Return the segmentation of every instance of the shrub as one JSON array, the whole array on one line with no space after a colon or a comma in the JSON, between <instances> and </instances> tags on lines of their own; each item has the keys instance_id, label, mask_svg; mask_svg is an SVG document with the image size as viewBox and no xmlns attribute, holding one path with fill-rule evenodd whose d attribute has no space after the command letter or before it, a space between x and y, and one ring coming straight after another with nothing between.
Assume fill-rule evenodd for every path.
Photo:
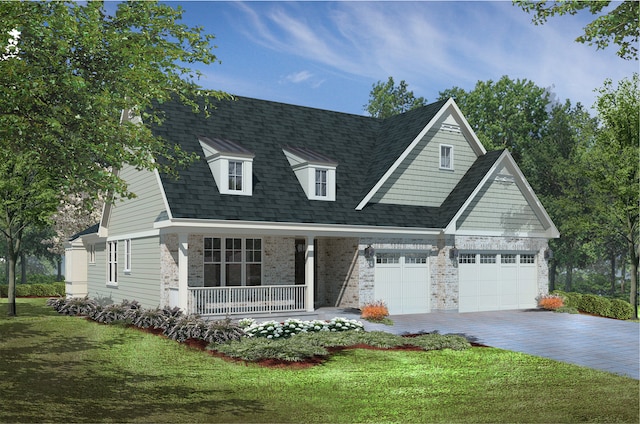
<instances>
[{"instance_id":1,"label":"shrub","mask_svg":"<svg viewBox=\"0 0 640 424\"><path fill-rule=\"evenodd\" d=\"M538 307L549 310L555 310L563 306L564 306L562 296L557 295L548 294L550 295L540 295L537 299Z\"/></svg>"},{"instance_id":2,"label":"shrub","mask_svg":"<svg viewBox=\"0 0 640 424\"><path fill-rule=\"evenodd\" d=\"M633 306L629 303L623 300L615 299L610 301L609 317L618 319L625 320L633 318L634 310Z\"/></svg>"},{"instance_id":3,"label":"shrub","mask_svg":"<svg viewBox=\"0 0 640 424\"><path fill-rule=\"evenodd\" d=\"M55 283L45 283L23 284L16 284L16 297L26 297L31 296L44 297L65 296L65 282L57 282ZM0 297L8 297L8 284L0 284Z\"/></svg>"},{"instance_id":4,"label":"shrub","mask_svg":"<svg viewBox=\"0 0 640 424\"><path fill-rule=\"evenodd\" d=\"M63 299L55 302L51 302L53 307L56 308L59 313L72 316L94 316L96 312L100 310L100 306L93 300L86 296L82 298L73 298Z\"/></svg>"},{"instance_id":5,"label":"shrub","mask_svg":"<svg viewBox=\"0 0 640 424\"><path fill-rule=\"evenodd\" d=\"M106 324L133 324L139 316L141 312L141 305L136 301L123 300L120 304L112 304L104 307L97 311L92 317L95 321Z\"/></svg>"},{"instance_id":6,"label":"shrub","mask_svg":"<svg viewBox=\"0 0 640 424\"><path fill-rule=\"evenodd\" d=\"M578 314L579 312L575 307L565 306L564 306L555 310L555 312L561 313Z\"/></svg>"},{"instance_id":7,"label":"shrub","mask_svg":"<svg viewBox=\"0 0 640 424\"><path fill-rule=\"evenodd\" d=\"M564 292L560 290L554 290L551 294L562 296L563 300L564 306L576 308L579 308L580 303L582 294L574 292Z\"/></svg>"},{"instance_id":8,"label":"shrub","mask_svg":"<svg viewBox=\"0 0 640 424\"><path fill-rule=\"evenodd\" d=\"M203 339L204 340L209 343L224 343L235 340L239 340L243 337L245 333L239 325L233 323L230 318L225 318L227 319L213 321L209 322L205 333Z\"/></svg>"},{"instance_id":9,"label":"shrub","mask_svg":"<svg viewBox=\"0 0 640 424\"><path fill-rule=\"evenodd\" d=\"M165 329L164 334L171 339L180 342L184 342L189 339L203 339L207 330L207 323L197 315L190 315L179 318L174 325Z\"/></svg>"},{"instance_id":10,"label":"shrub","mask_svg":"<svg viewBox=\"0 0 640 424\"><path fill-rule=\"evenodd\" d=\"M328 350L309 339L296 337L287 339L245 338L227 343L221 344L210 345L208 349L217 351L230 357L240 359L247 361L257 361L267 359L272 359L290 362L300 362L316 356L326 356L329 354Z\"/></svg>"},{"instance_id":11,"label":"shrub","mask_svg":"<svg viewBox=\"0 0 640 424\"><path fill-rule=\"evenodd\" d=\"M251 337L261 337L271 339L286 338L296 334L310 332L321 332L325 331L330 332L355 331L363 331L364 327L362 323L356 320L351 320L344 318L337 317L327 321L317 320L307 321L303 321L295 319L289 319L282 323L275 321L267 321L259 323L255 322L244 328L244 332ZM243 324L248 324L250 321L243 321Z\"/></svg>"},{"instance_id":12,"label":"shrub","mask_svg":"<svg viewBox=\"0 0 640 424\"><path fill-rule=\"evenodd\" d=\"M610 311L611 302L606 298L599 296L590 294L582 295L580 303L578 307L579 310L589 313L606 317L609 315Z\"/></svg>"},{"instance_id":13,"label":"shrub","mask_svg":"<svg viewBox=\"0 0 640 424\"><path fill-rule=\"evenodd\" d=\"M389 312L387 307L384 301L379 300L374 302L365 304L361 309L361 318L371 321L382 321L389 316Z\"/></svg>"},{"instance_id":14,"label":"shrub","mask_svg":"<svg viewBox=\"0 0 640 424\"><path fill-rule=\"evenodd\" d=\"M468 340L463 336L451 334L443 335L435 333L423 334L411 339L410 340L409 344L419 347L426 351L447 349L456 350L464 350L470 348L471 346Z\"/></svg>"}]
</instances>

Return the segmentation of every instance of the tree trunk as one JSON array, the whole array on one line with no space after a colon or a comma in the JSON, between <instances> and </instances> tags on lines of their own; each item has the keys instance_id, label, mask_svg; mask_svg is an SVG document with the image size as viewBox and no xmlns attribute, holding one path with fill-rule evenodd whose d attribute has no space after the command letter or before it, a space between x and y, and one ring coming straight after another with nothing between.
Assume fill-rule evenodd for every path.
<instances>
[{"instance_id":1,"label":"tree trunk","mask_svg":"<svg viewBox=\"0 0 640 424\"><path fill-rule=\"evenodd\" d=\"M27 260L26 256L23 252L20 256L21 272L21 283L26 285L27 281Z\"/></svg>"},{"instance_id":2,"label":"tree trunk","mask_svg":"<svg viewBox=\"0 0 640 424\"><path fill-rule=\"evenodd\" d=\"M568 263L566 267L566 272L565 291L567 292L571 292L572 290L572 277L573 265L572 263Z\"/></svg>"},{"instance_id":3,"label":"tree trunk","mask_svg":"<svg viewBox=\"0 0 640 424\"><path fill-rule=\"evenodd\" d=\"M557 264L555 260L551 260L550 262L549 271L549 291L551 292L555 290L556 274Z\"/></svg>"},{"instance_id":4,"label":"tree trunk","mask_svg":"<svg viewBox=\"0 0 640 424\"><path fill-rule=\"evenodd\" d=\"M621 267L622 267L621 273L620 292L622 294L624 294L625 289L626 275L626 258L623 257L622 263Z\"/></svg>"},{"instance_id":5,"label":"tree trunk","mask_svg":"<svg viewBox=\"0 0 640 424\"><path fill-rule=\"evenodd\" d=\"M56 280L59 281L63 281L62 270L62 261L61 257L58 257L56 261L57 263L57 275Z\"/></svg>"},{"instance_id":6,"label":"tree trunk","mask_svg":"<svg viewBox=\"0 0 640 424\"><path fill-rule=\"evenodd\" d=\"M12 317L16 316L16 272L16 262L17 256L13 252L9 252L8 257L8 313L7 315Z\"/></svg>"},{"instance_id":7,"label":"tree trunk","mask_svg":"<svg viewBox=\"0 0 640 424\"><path fill-rule=\"evenodd\" d=\"M639 256L637 251L633 242L628 242L629 251L631 259L631 270L630 293L629 302L633 305L634 309L634 319L638 319L638 274Z\"/></svg>"},{"instance_id":8,"label":"tree trunk","mask_svg":"<svg viewBox=\"0 0 640 424\"><path fill-rule=\"evenodd\" d=\"M615 294L616 278L615 271L616 273L616 257L615 253L611 250L610 257L610 293L612 296Z\"/></svg>"}]
</instances>

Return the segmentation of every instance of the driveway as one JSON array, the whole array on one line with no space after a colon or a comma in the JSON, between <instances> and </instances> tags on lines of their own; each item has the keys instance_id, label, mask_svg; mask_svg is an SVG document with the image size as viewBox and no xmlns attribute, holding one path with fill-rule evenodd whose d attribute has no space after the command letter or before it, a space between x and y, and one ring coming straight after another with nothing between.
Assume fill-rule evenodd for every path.
<instances>
[{"instance_id":1,"label":"driveway","mask_svg":"<svg viewBox=\"0 0 640 424\"><path fill-rule=\"evenodd\" d=\"M454 313L436 312L428 314L400 315L390 317L394 322L393 326L364 322L367 331L379 330L397 334L437 331L442 334L452 333L465 335L469 340L489 346L543 357L640 379L640 323L630 322L578 314L557 313L540 310L516 310L512 311L478 312L474 313Z\"/></svg>"}]
</instances>

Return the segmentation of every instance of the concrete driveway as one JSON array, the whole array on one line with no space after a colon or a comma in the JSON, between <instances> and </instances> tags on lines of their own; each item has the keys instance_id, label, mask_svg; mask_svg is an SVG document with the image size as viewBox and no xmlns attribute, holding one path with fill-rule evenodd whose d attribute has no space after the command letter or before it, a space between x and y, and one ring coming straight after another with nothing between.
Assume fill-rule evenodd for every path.
<instances>
[{"instance_id":1,"label":"concrete driveway","mask_svg":"<svg viewBox=\"0 0 640 424\"><path fill-rule=\"evenodd\" d=\"M640 324L636 322L629 322L577 314L557 313L541 310L517 310L513 311L480 312L474 313L438 313L392 316L393 326L364 322L368 331L379 330L397 334L437 331L442 334L452 333L465 335L471 341L494 347L543 357L640 379Z\"/></svg>"}]
</instances>

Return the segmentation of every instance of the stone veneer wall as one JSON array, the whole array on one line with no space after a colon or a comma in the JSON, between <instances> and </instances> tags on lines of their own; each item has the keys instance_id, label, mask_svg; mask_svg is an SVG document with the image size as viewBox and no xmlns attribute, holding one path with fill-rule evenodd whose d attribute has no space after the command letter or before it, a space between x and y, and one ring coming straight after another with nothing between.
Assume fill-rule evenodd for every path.
<instances>
[{"instance_id":1,"label":"stone veneer wall","mask_svg":"<svg viewBox=\"0 0 640 424\"><path fill-rule=\"evenodd\" d=\"M317 243L317 250L316 254L317 270L316 292L318 297L316 304L322 306L328 306L346 308L359 308L359 279L358 238L318 238Z\"/></svg>"},{"instance_id":2,"label":"stone veneer wall","mask_svg":"<svg viewBox=\"0 0 640 424\"><path fill-rule=\"evenodd\" d=\"M278 237L270 236L262 238L263 242L263 285L282 285L295 284L295 237Z\"/></svg>"},{"instance_id":3,"label":"stone veneer wall","mask_svg":"<svg viewBox=\"0 0 640 424\"><path fill-rule=\"evenodd\" d=\"M167 234L165 235L161 235L160 239L161 261L160 265L161 287L161 306L169 306L169 292L170 288L178 288L179 279L178 270L178 236L175 234Z\"/></svg>"}]
</instances>

